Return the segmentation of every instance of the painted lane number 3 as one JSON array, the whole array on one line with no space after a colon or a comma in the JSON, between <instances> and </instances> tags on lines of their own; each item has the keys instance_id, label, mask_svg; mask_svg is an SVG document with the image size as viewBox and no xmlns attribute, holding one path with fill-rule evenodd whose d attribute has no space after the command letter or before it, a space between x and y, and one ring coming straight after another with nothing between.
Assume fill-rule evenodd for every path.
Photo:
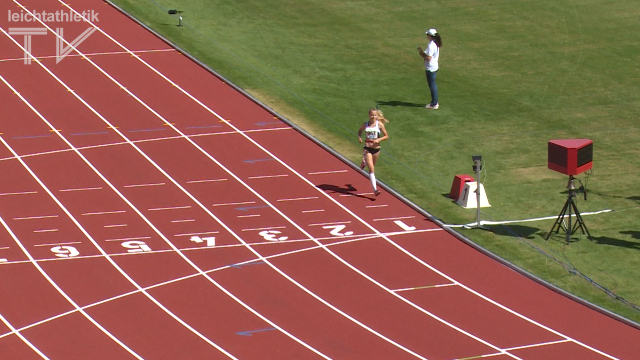
<instances>
[{"instance_id":1,"label":"painted lane number 3","mask_svg":"<svg viewBox=\"0 0 640 360\"><path fill-rule=\"evenodd\" d=\"M269 241L284 241L288 239L289 238L285 236L277 237L275 236L282 233L281 232L277 230L265 230L267 231L262 231L258 234L261 236L266 240Z\"/></svg>"}]
</instances>

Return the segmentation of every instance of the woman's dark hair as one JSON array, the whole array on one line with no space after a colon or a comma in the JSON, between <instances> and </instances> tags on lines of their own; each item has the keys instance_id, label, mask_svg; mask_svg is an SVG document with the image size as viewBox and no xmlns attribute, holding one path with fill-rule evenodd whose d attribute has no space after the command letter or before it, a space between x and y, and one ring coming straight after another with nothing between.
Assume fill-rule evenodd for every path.
<instances>
[{"instance_id":1,"label":"woman's dark hair","mask_svg":"<svg viewBox=\"0 0 640 360\"><path fill-rule=\"evenodd\" d=\"M442 46L442 41L439 33L436 33L433 37L432 35L433 40L439 48Z\"/></svg>"}]
</instances>

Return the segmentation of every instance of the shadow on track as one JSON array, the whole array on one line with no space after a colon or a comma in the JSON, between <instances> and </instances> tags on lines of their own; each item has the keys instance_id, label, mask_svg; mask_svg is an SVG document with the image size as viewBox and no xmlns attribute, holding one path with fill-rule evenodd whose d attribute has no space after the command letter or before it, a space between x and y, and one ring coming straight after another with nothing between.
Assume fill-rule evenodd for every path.
<instances>
[{"instance_id":1,"label":"shadow on track","mask_svg":"<svg viewBox=\"0 0 640 360\"><path fill-rule=\"evenodd\" d=\"M375 198L365 196L354 193L358 190L350 184L345 184L345 188L330 184L321 184L316 187L325 191L331 191L337 193L358 197L370 200L375 202Z\"/></svg>"}]
</instances>

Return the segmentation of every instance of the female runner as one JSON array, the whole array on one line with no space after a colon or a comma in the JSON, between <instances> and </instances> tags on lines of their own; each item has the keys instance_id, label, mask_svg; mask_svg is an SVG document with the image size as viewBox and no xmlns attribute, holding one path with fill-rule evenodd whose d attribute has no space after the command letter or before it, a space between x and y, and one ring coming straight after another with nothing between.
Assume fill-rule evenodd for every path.
<instances>
[{"instance_id":1,"label":"female runner","mask_svg":"<svg viewBox=\"0 0 640 360\"><path fill-rule=\"evenodd\" d=\"M389 138L384 124L388 123L388 121L380 110L376 109L369 109L369 121L362 124L358 132L359 143L363 142L361 135L364 130L365 134L365 144L363 152L363 160L361 165L361 169L364 169L365 163L369 170L369 177L376 197L381 194L377 189L375 175L374 171L381 147L379 143Z\"/></svg>"}]
</instances>

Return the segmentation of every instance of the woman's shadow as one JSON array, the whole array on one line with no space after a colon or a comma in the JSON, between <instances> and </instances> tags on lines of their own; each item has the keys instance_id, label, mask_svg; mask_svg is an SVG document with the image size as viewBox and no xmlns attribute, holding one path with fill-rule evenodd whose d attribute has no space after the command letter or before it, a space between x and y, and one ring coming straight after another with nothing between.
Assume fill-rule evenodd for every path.
<instances>
[{"instance_id":1,"label":"woman's shadow","mask_svg":"<svg viewBox=\"0 0 640 360\"><path fill-rule=\"evenodd\" d=\"M316 187L325 191L331 191L337 193L358 197L368 199L375 202L375 198L373 198L362 195L355 193L358 190L350 184L345 184L345 188L330 184L321 184Z\"/></svg>"},{"instance_id":2,"label":"woman's shadow","mask_svg":"<svg viewBox=\"0 0 640 360\"><path fill-rule=\"evenodd\" d=\"M420 104L402 101L392 100L390 101L377 101L375 102L379 105L392 106L415 107L419 107L421 108L425 106L425 104Z\"/></svg>"}]
</instances>

